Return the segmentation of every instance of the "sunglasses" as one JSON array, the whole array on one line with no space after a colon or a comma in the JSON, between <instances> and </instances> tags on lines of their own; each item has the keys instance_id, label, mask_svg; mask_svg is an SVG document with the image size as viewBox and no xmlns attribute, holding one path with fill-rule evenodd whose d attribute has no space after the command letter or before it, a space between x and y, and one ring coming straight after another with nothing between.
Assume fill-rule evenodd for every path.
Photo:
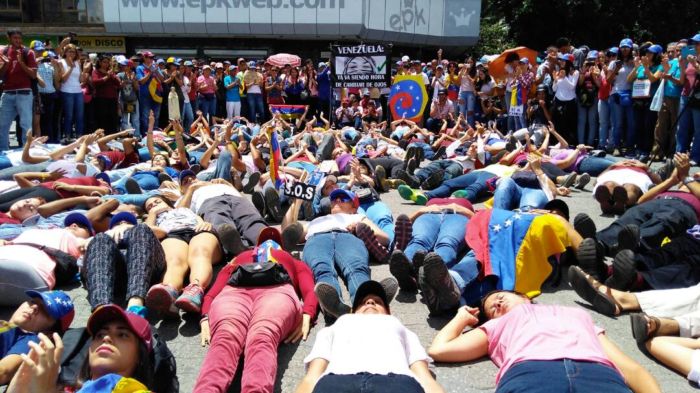
<instances>
[{"instance_id":1,"label":"sunglasses","mask_svg":"<svg viewBox=\"0 0 700 393\"><path fill-rule=\"evenodd\" d=\"M346 195L339 195L333 199L333 202L338 202L336 201L345 202L350 202L353 200Z\"/></svg>"}]
</instances>

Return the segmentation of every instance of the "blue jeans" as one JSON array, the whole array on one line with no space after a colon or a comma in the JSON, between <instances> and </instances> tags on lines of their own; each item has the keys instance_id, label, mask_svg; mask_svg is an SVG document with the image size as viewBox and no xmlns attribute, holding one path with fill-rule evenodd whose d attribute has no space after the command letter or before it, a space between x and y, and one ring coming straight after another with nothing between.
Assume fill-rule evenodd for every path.
<instances>
[{"instance_id":1,"label":"blue jeans","mask_svg":"<svg viewBox=\"0 0 700 393\"><path fill-rule=\"evenodd\" d=\"M461 165L455 161L451 160L438 160L429 163L426 167L420 168L416 170L415 175L422 182L426 180L432 175L440 170L445 170L443 180L445 181L462 175L463 169Z\"/></svg>"},{"instance_id":2,"label":"blue jeans","mask_svg":"<svg viewBox=\"0 0 700 393\"><path fill-rule=\"evenodd\" d=\"M598 110L599 129L598 142L598 148L607 148L613 146L614 144L610 137L614 134L614 113L610 98L605 100L598 100L597 104Z\"/></svg>"},{"instance_id":3,"label":"blue jeans","mask_svg":"<svg viewBox=\"0 0 700 393\"><path fill-rule=\"evenodd\" d=\"M370 279L370 269L368 263L369 257L368 252L362 240L347 232L335 232L317 233L307 240L303 252L303 260L312 269L315 283L324 282L332 285L341 297L342 294L336 270L340 272L347 286L352 301L358 286Z\"/></svg>"},{"instance_id":4,"label":"blue jeans","mask_svg":"<svg viewBox=\"0 0 700 393\"><path fill-rule=\"evenodd\" d=\"M9 131L12 123L18 115L21 129L26 131L32 129L32 122L33 96L31 92L25 95L19 94L10 94L6 92L0 96L0 151L4 151L9 149Z\"/></svg>"},{"instance_id":5,"label":"blue jeans","mask_svg":"<svg viewBox=\"0 0 700 393\"><path fill-rule=\"evenodd\" d=\"M216 114L216 95L212 93L208 98L206 95L201 94L199 95L198 106L199 104L199 109L202 113L205 119L207 119L212 125L213 118Z\"/></svg>"},{"instance_id":6,"label":"blue jeans","mask_svg":"<svg viewBox=\"0 0 700 393\"><path fill-rule=\"evenodd\" d=\"M500 380L495 393L518 393L522 392L535 393L592 393L596 392L617 393L631 393L619 372L608 366L599 363L564 359L548 361L524 361L517 363L507 370Z\"/></svg>"},{"instance_id":7,"label":"blue jeans","mask_svg":"<svg viewBox=\"0 0 700 393\"><path fill-rule=\"evenodd\" d=\"M375 224L383 231L386 233L389 238L389 244L393 244L395 233L395 226L390 208L384 203L380 201L375 201L370 203L362 204L358 210L358 213L363 213Z\"/></svg>"},{"instance_id":8,"label":"blue jeans","mask_svg":"<svg viewBox=\"0 0 700 393\"><path fill-rule=\"evenodd\" d=\"M160 112L161 104L157 103L153 100L149 94L141 94L139 100L139 107L140 111L139 115L140 127L139 132L145 135L148 130L148 124L149 114L152 109L157 123Z\"/></svg>"},{"instance_id":9,"label":"blue jeans","mask_svg":"<svg viewBox=\"0 0 700 393\"><path fill-rule=\"evenodd\" d=\"M148 198L155 195L159 195L159 190L149 190L151 191L146 191L141 194L128 194L110 195L106 195L102 197L103 200L107 200L114 199L118 201L122 204L129 204L137 206L142 207Z\"/></svg>"},{"instance_id":10,"label":"blue jeans","mask_svg":"<svg viewBox=\"0 0 700 393\"><path fill-rule=\"evenodd\" d=\"M189 132L192 122L193 124L194 118L193 113L192 106L190 102L185 102L187 103L183 103L182 114L182 121L183 129L187 132Z\"/></svg>"},{"instance_id":11,"label":"blue jeans","mask_svg":"<svg viewBox=\"0 0 700 393\"><path fill-rule=\"evenodd\" d=\"M470 202L475 203L480 198L488 194L488 187L486 181L494 177L494 174L486 171L471 171L470 173L455 177L442 183L440 186L433 190L424 193L427 198L440 198L449 197L454 191L461 190L466 190L467 194L466 197Z\"/></svg>"},{"instance_id":12,"label":"blue jeans","mask_svg":"<svg viewBox=\"0 0 700 393\"><path fill-rule=\"evenodd\" d=\"M599 129L598 122L598 112L597 97L590 107L584 107L579 104L578 107L578 115L577 131L579 143L585 144L589 146L594 146L594 140Z\"/></svg>"},{"instance_id":13,"label":"blue jeans","mask_svg":"<svg viewBox=\"0 0 700 393\"><path fill-rule=\"evenodd\" d=\"M483 280L478 280L480 265L476 258L474 251L470 250L456 263L448 266L450 274L462 294L461 303L469 305L478 305L485 294L496 289L496 281L493 276L487 277Z\"/></svg>"},{"instance_id":14,"label":"blue jeans","mask_svg":"<svg viewBox=\"0 0 700 393\"><path fill-rule=\"evenodd\" d=\"M418 147L422 149L423 149L425 159L430 160L434 157L434 152L429 144L425 142L414 142L410 144L409 143L408 147Z\"/></svg>"},{"instance_id":15,"label":"blue jeans","mask_svg":"<svg viewBox=\"0 0 700 393\"><path fill-rule=\"evenodd\" d=\"M363 373L339 375L331 373L320 378L313 390L314 393L422 393L425 391L415 378L405 375L401 375L390 373L386 375L361 372Z\"/></svg>"},{"instance_id":16,"label":"blue jeans","mask_svg":"<svg viewBox=\"0 0 700 393\"><path fill-rule=\"evenodd\" d=\"M117 191L121 194L127 194L128 192L125 187L126 181L130 178L137 182L141 189L145 191L154 190L159 188L159 180L157 176L157 172L151 171L143 171L141 172L137 172L129 176L125 176L114 182L112 184L113 189Z\"/></svg>"},{"instance_id":17,"label":"blue jeans","mask_svg":"<svg viewBox=\"0 0 700 393\"><path fill-rule=\"evenodd\" d=\"M84 132L84 99L82 93L66 93L62 92L61 94L63 102L63 113L64 117L63 126L63 131L66 137L73 135L72 128L75 122L75 136L78 137L82 136Z\"/></svg>"},{"instance_id":18,"label":"blue jeans","mask_svg":"<svg viewBox=\"0 0 700 393\"><path fill-rule=\"evenodd\" d=\"M577 169L577 173L587 173L592 176L597 177L605 170L615 162L615 161L605 158L587 156L580 161Z\"/></svg>"},{"instance_id":19,"label":"blue jeans","mask_svg":"<svg viewBox=\"0 0 700 393\"><path fill-rule=\"evenodd\" d=\"M681 96L679 110L682 114L678 120L677 142L676 151L679 152L688 152L690 149L690 158L696 162L700 161L700 109L688 108L684 110L688 102L688 97ZM691 151L690 148L691 142L694 142Z\"/></svg>"},{"instance_id":20,"label":"blue jeans","mask_svg":"<svg viewBox=\"0 0 700 393\"><path fill-rule=\"evenodd\" d=\"M404 252L408 259L412 260L415 255L418 251L428 252L433 251L439 255L448 266L453 265L459 252L461 252L466 246L465 237L466 229L469 219L464 215L452 213L439 213L433 213L423 214L414 221L412 228L412 237L405 249Z\"/></svg>"},{"instance_id":21,"label":"blue jeans","mask_svg":"<svg viewBox=\"0 0 700 393\"><path fill-rule=\"evenodd\" d=\"M619 147L623 146L623 137L624 139L624 147L629 148L634 148L635 138L635 132L634 109L632 104L626 107L622 106L619 102L619 94L614 94L608 99L612 101L615 123L613 132L614 146Z\"/></svg>"},{"instance_id":22,"label":"blue jeans","mask_svg":"<svg viewBox=\"0 0 700 393\"><path fill-rule=\"evenodd\" d=\"M263 96L259 93L247 93L247 99L249 107L249 120L254 123L258 122L257 117L261 117L259 123L261 123L265 116L263 100Z\"/></svg>"},{"instance_id":23,"label":"blue jeans","mask_svg":"<svg viewBox=\"0 0 700 393\"><path fill-rule=\"evenodd\" d=\"M473 126L474 124L475 96L474 91L460 91L459 96L459 113L462 113L469 124Z\"/></svg>"},{"instance_id":24,"label":"blue jeans","mask_svg":"<svg viewBox=\"0 0 700 393\"><path fill-rule=\"evenodd\" d=\"M127 113L125 110L125 105L122 105L122 113L120 123L121 129L124 130L128 129L130 127L134 129L134 136L141 136L140 124L139 119L139 104L138 100L133 102L134 107L134 111L131 113Z\"/></svg>"},{"instance_id":25,"label":"blue jeans","mask_svg":"<svg viewBox=\"0 0 700 393\"><path fill-rule=\"evenodd\" d=\"M538 188L528 188L520 186L511 178L502 178L499 183L494 193L494 198L493 209L499 208L506 210L511 210L515 208L523 208L527 206L533 208L542 208L548 201L544 191Z\"/></svg>"}]
</instances>

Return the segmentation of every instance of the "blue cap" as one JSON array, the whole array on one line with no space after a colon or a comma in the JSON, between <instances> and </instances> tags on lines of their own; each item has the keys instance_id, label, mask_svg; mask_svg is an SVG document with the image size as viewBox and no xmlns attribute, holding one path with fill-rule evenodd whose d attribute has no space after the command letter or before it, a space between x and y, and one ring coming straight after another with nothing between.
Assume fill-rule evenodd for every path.
<instances>
[{"instance_id":1,"label":"blue cap","mask_svg":"<svg viewBox=\"0 0 700 393\"><path fill-rule=\"evenodd\" d=\"M352 201L355 208L359 207L359 200L355 193L348 190L338 188L334 190L330 193L329 197L331 201L335 200L336 198L343 197L347 198Z\"/></svg>"},{"instance_id":2,"label":"blue cap","mask_svg":"<svg viewBox=\"0 0 700 393\"><path fill-rule=\"evenodd\" d=\"M137 218L133 214L129 212L124 211L116 214L112 217L109 223L109 229L111 229L118 224L122 222L127 222L133 225L137 225L138 223Z\"/></svg>"},{"instance_id":3,"label":"blue cap","mask_svg":"<svg viewBox=\"0 0 700 393\"><path fill-rule=\"evenodd\" d=\"M107 156L102 154L99 154L95 157L99 160L102 160L104 165L104 170L108 170L111 169L113 164L111 160Z\"/></svg>"},{"instance_id":4,"label":"blue cap","mask_svg":"<svg viewBox=\"0 0 700 393\"><path fill-rule=\"evenodd\" d=\"M161 58L160 58L158 59L157 59L156 63L159 64L165 64L165 60Z\"/></svg>"},{"instance_id":5,"label":"blue cap","mask_svg":"<svg viewBox=\"0 0 700 393\"><path fill-rule=\"evenodd\" d=\"M98 179L102 180L105 182L111 185L111 180L108 175L104 172L101 172L97 174L96 173L95 178Z\"/></svg>"},{"instance_id":6,"label":"blue cap","mask_svg":"<svg viewBox=\"0 0 700 393\"><path fill-rule=\"evenodd\" d=\"M688 40L691 41L692 41L697 44L698 43L700 43L700 33L696 34Z\"/></svg>"},{"instance_id":7,"label":"blue cap","mask_svg":"<svg viewBox=\"0 0 700 393\"><path fill-rule=\"evenodd\" d=\"M598 53L599 52L595 50L591 50L587 55L586 59L589 60L593 60L597 59Z\"/></svg>"},{"instance_id":8,"label":"blue cap","mask_svg":"<svg viewBox=\"0 0 700 393\"><path fill-rule=\"evenodd\" d=\"M29 290L24 293L31 298L36 298L41 300L47 313L54 319L59 322L60 334L66 331L70 325L75 315L74 305L70 297L64 292L60 290L56 290L40 292L33 290Z\"/></svg>"},{"instance_id":9,"label":"blue cap","mask_svg":"<svg viewBox=\"0 0 700 393\"><path fill-rule=\"evenodd\" d=\"M660 45L656 44L651 46L647 49L650 53L659 54L663 53L663 49Z\"/></svg>"},{"instance_id":10,"label":"blue cap","mask_svg":"<svg viewBox=\"0 0 700 393\"><path fill-rule=\"evenodd\" d=\"M632 48L634 44L633 41L629 38L624 38L626 39L621 40L619 46L621 48L625 47Z\"/></svg>"},{"instance_id":11,"label":"blue cap","mask_svg":"<svg viewBox=\"0 0 700 393\"><path fill-rule=\"evenodd\" d=\"M524 57L519 60L519 62L522 64L530 64L530 62L528 58L526 57Z\"/></svg>"},{"instance_id":12,"label":"blue cap","mask_svg":"<svg viewBox=\"0 0 700 393\"><path fill-rule=\"evenodd\" d=\"M189 60L188 60L184 62L184 66L193 66L193 62Z\"/></svg>"},{"instance_id":13,"label":"blue cap","mask_svg":"<svg viewBox=\"0 0 700 393\"><path fill-rule=\"evenodd\" d=\"M68 227L73 224L77 224L80 226L84 227L89 230L90 235L94 236L95 232L93 227L89 219L83 214L78 212L73 212L75 213L71 213L64 218L64 227Z\"/></svg>"},{"instance_id":14,"label":"blue cap","mask_svg":"<svg viewBox=\"0 0 700 393\"><path fill-rule=\"evenodd\" d=\"M187 169L182 171L179 173L179 180L181 184L183 180L183 179L189 176L195 176L196 178L196 174L191 170Z\"/></svg>"},{"instance_id":15,"label":"blue cap","mask_svg":"<svg viewBox=\"0 0 700 393\"><path fill-rule=\"evenodd\" d=\"M619 53L619 48L617 47L610 47L612 48L608 49L607 54L611 54L618 55Z\"/></svg>"},{"instance_id":16,"label":"blue cap","mask_svg":"<svg viewBox=\"0 0 700 393\"><path fill-rule=\"evenodd\" d=\"M257 63L255 61L251 61L248 63L248 67L251 68L257 68Z\"/></svg>"}]
</instances>

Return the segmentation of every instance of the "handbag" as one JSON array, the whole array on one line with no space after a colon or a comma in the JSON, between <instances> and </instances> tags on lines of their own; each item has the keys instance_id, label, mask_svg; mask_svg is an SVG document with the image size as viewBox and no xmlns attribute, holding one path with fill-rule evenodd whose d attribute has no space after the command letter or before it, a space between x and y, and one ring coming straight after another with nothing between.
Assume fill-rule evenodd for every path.
<instances>
[{"instance_id":1,"label":"handbag","mask_svg":"<svg viewBox=\"0 0 700 393\"><path fill-rule=\"evenodd\" d=\"M632 98L649 98L650 96L651 84L650 80L646 79L638 79L633 82L632 93Z\"/></svg>"},{"instance_id":2,"label":"handbag","mask_svg":"<svg viewBox=\"0 0 700 393\"><path fill-rule=\"evenodd\" d=\"M73 256L61 250L46 246L33 243L13 243L15 245L23 245L33 247L45 253L55 261L56 265L54 271L56 282L56 286L73 282L75 280L79 270L78 268L77 259Z\"/></svg>"},{"instance_id":3,"label":"handbag","mask_svg":"<svg viewBox=\"0 0 700 393\"><path fill-rule=\"evenodd\" d=\"M292 282L290 277L284 266L279 263L272 257L271 250L264 247L256 247L253 252L254 258L253 263L247 263L241 264L234 260L237 266L231 275L228 281L228 285L239 287L259 287L279 285Z\"/></svg>"},{"instance_id":4,"label":"handbag","mask_svg":"<svg viewBox=\"0 0 700 393\"><path fill-rule=\"evenodd\" d=\"M658 112L661 110L664 96L665 80L662 80L657 90L652 99L649 110L653 111Z\"/></svg>"}]
</instances>

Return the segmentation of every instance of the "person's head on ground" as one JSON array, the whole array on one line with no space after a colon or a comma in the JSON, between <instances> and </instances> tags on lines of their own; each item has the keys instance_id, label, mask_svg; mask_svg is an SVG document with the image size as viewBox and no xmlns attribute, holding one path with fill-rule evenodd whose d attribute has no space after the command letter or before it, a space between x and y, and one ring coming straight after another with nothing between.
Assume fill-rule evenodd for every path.
<instances>
[{"instance_id":1,"label":"person's head on ground","mask_svg":"<svg viewBox=\"0 0 700 393\"><path fill-rule=\"evenodd\" d=\"M153 210L159 213L173 209L171 202L162 196L158 195L154 195L146 200L143 206L144 212L148 214Z\"/></svg>"},{"instance_id":2,"label":"person's head on ground","mask_svg":"<svg viewBox=\"0 0 700 393\"><path fill-rule=\"evenodd\" d=\"M388 315L390 314L389 301L385 289L379 282L372 280L368 280L361 284L357 289L352 309L353 314L377 314Z\"/></svg>"},{"instance_id":3,"label":"person's head on ground","mask_svg":"<svg viewBox=\"0 0 700 393\"><path fill-rule=\"evenodd\" d=\"M480 307L480 312L482 316L488 320L500 317L511 311L518 306L525 304L532 303L531 299L519 292L507 290L496 290L485 295L482 299Z\"/></svg>"},{"instance_id":4,"label":"person's head on ground","mask_svg":"<svg viewBox=\"0 0 700 393\"><path fill-rule=\"evenodd\" d=\"M65 292L59 290L39 292L31 290L25 292L29 298L18 307L9 320L10 323L23 330L29 332L38 333L42 332L47 333L52 331L62 334L68 329L75 315L74 305L71 299Z\"/></svg>"},{"instance_id":5,"label":"person's head on ground","mask_svg":"<svg viewBox=\"0 0 700 393\"><path fill-rule=\"evenodd\" d=\"M11 217L20 221L23 221L28 218L37 214L39 206L47 202L43 197L35 197L33 198L28 198L20 200L12 204L9 209L8 213Z\"/></svg>"},{"instance_id":6,"label":"person's head on ground","mask_svg":"<svg viewBox=\"0 0 700 393\"><path fill-rule=\"evenodd\" d=\"M148 321L136 314L125 312L121 307L114 305L99 306L88 319L87 330L92 339L88 352L88 356L80 372L79 380L83 382L99 378L108 374L115 374L135 379L147 386L151 385L153 381L152 331Z\"/></svg>"},{"instance_id":7,"label":"person's head on ground","mask_svg":"<svg viewBox=\"0 0 700 393\"><path fill-rule=\"evenodd\" d=\"M85 239L95 235L95 231L91 222L88 217L83 214L79 212L74 212L66 216L64 220L64 225L65 229L74 235L75 237Z\"/></svg>"},{"instance_id":8,"label":"person's head on ground","mask_svg":"<svg viewBox=\"0 0 700 393\"><path fill-rule=\"evenodd\" d=\"M336 189L331 192L329 197L331 201L331 213L333 214L338 213L355 214L359 206L359 200L354 192L342 189Z\"/></svg>"}]
</instances>

